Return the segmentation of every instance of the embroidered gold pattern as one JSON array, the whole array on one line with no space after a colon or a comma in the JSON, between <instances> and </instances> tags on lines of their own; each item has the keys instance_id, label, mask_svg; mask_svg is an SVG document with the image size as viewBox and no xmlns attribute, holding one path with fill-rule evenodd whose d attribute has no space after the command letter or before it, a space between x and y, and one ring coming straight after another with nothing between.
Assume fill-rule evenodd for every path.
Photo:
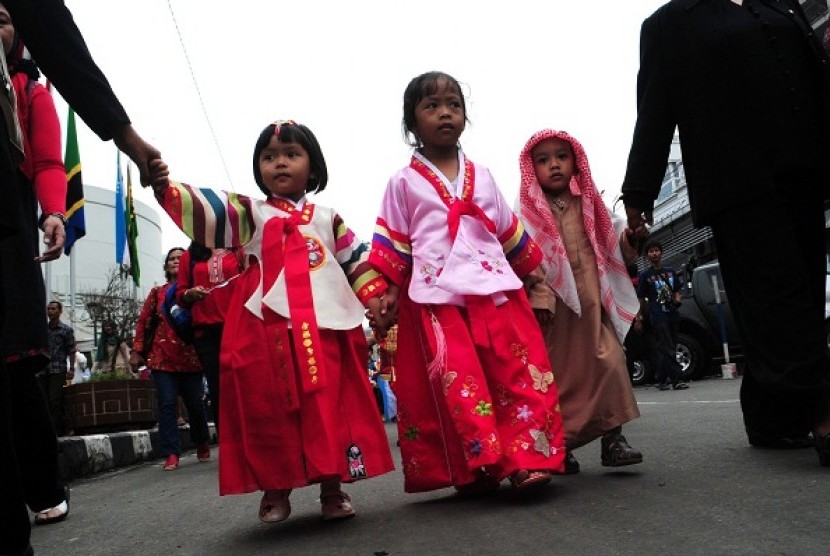
<instances>
[{"instance_id":1,"label":"embroidered gold pattern","mask_svg":"<svg viewBox=\"0 0 830 556\"><path fill-rule=\"evenodd\" d=\"M444 203L448 206L454 202L454 199L444 183L435 172L430 169L419 159L413 157L411 161L410 165L423 176L425 176L438 193ZM474 185L473 182L473 165L465 156L464 163L464 180L461 194L458 198L463 201L469 201L473 194Z\"/></svg>"}]
</instances>

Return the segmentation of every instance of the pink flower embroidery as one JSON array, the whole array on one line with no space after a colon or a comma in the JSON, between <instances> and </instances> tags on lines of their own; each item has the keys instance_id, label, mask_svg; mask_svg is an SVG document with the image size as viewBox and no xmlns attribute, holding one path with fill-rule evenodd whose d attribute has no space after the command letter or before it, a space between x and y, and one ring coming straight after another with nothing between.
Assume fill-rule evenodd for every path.
<instances>
[{"instance_id":1,"label":"pink flower embroidery","mask_svg":"<svg viewBox=\"0 0 830 556\"><path fill-rule=\"evenodd\" d=\"M517 418L518 418L525 422L529 421L533 414L533 411L529 409L528 405L525 404L517 409Z\"/></svg>"}]
</instances>

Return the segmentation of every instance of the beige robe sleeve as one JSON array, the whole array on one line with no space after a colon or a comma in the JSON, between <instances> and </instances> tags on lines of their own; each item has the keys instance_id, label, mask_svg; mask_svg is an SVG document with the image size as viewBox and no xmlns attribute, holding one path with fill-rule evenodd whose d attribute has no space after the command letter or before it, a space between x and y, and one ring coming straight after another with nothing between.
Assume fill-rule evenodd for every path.
<instances>
[{"instance_id":1,"label":"beige robe sleeve","mask_svg":"<svg viewBox=\"0 0 830 556\"><path fill-rule=\"evenodd\" d=\"M544 280L544 273L539 266L534 271L524 277L523 280L525 291L532 309L537 310L546 310L550 311L551 315L555 314L556 304L556 297L554 292Z\"/></svg>"}]
</instances>

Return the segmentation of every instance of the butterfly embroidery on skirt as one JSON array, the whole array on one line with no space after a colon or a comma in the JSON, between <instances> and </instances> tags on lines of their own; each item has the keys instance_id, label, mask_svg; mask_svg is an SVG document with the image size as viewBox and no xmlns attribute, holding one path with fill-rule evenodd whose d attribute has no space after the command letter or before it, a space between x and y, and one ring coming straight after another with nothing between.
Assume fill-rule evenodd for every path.
<instances>
[{"instance_id":1,"label":"butterfly embroidery on skirt","mask_svg":"<svg viewBox=\"0 0 830 556\"><path fill-rule=\"evenodd\" d=\"M528 364L528 368L533 381L533 388L544 393L548 392L548 388L554 381L554 377L552 371L542 372L532 364Z\"/></svg>"},{"instance_id":2,"label":"butterfly embroidery on skirt","mask_svg":"<svg viewBox=\"0 0 830 556\"><path fill-rule=\"evenodd\" d=\"M551 449L549 441L545 432L537 429L530 429L529 433L534 439L534 449L538 452L543 454L547 457L550 457L551 453Z\"/></svg>"},{"instance_id":3,"label":"butterfly embroidery on skirt","mask_svg":"<svg viewBox=\"0 0 830 556\"><path fill-rule=\"evenodd\" d=\"M448 391L451 384L453 383L457 376L457 373L453 371L447 371L443 376L443 392L445 396L448 395Z\"/></svg>"}]
</instances>

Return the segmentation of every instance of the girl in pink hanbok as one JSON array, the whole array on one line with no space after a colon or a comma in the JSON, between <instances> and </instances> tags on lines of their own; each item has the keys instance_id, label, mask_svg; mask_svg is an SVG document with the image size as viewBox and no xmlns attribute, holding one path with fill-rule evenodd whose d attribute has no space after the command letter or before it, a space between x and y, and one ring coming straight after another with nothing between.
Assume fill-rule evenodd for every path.
<instances>
[{"instance_id":1,"label":"girl in pink hanbok","mask_svg":"<svg viewBox=\"0 0 830 556\"><path fill-rule=\"evenodd\" d=\"M397 299L398 321L395 393L398 398L398 424L406 492L418 492L453 486L463 492L494 491L506 476L518 491L550 483L552 472L562 471L565 454L557 389L543 341L519 279L541 263L541 254L503 198L487 168L470 162L457 143L467 121L465 101L458 82L446 73L430 72L412 79L404 93L403 128L408 141L415 147L411 162L389 179L374 234L370 262L391 283L385 299L390 307Z\"/></svg>"}]
</instances>

